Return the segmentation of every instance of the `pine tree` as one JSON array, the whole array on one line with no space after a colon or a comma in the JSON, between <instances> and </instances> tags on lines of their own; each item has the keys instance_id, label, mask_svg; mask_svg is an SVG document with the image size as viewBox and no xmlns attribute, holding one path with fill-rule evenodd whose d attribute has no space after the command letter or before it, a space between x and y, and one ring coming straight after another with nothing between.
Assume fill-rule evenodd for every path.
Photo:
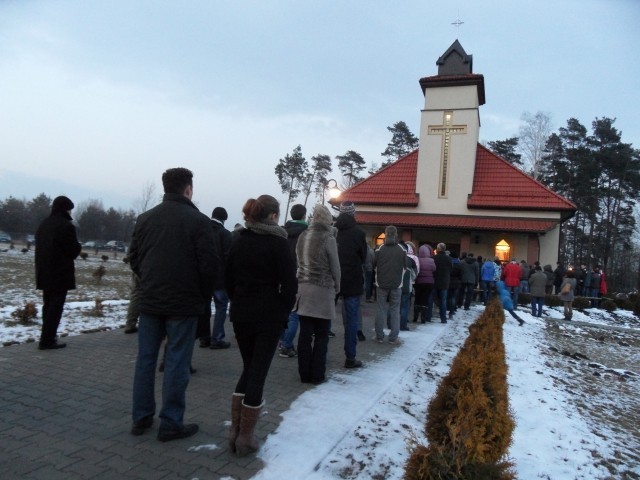
<instances>
[{"instance_id":1,"label":"pine tree","mask_svg":"<svg viewBox=\"0 0 640 480\"><path fill-rule=\"evenodd\" d=\"M386 166L419 147L419 139L411 132L405 122L399 121L391 127L387 127L387 130L392 133L392 138L386 149L380 154L387 159L382 163L381 168Z\"/></svg>"},{"instance_id":2,"label":"pine tree","mask_svg":"<svg viewBox=\"0 0 640 480\"><path fill-rule=\"evenodd\" d=\"M361 179L358 174L366 168L366 163L362 156L358 153L352 150L348 150L343 156L335 156L338 161L338 166L345 180L348 189Z\"/></svg>"},{"instance_id":3,"label":"pine tree","mask_svg":"<svg viewBox=\"0 0 640 480\"><path fill-rule=\"evenodd\" d=\"M300 144L293 151L291 155L287 154L284 158L280 159L275 169L275 173L277 177L283 193L287 194L287 205L285 211L285 216L284 220L286 221L289 210L289 206L294 199L300 194L301 188L305 181L308 167L307 162L302 154Z\"/></svg>"}]
</instances>

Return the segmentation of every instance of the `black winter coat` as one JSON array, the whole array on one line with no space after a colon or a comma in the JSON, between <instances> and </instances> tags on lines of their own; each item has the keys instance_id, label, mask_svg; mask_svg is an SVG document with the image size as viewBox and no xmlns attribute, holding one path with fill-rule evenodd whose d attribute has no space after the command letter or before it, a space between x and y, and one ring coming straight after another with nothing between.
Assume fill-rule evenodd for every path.
<instances>
[{"instance_id":1,"label":"black winter coat","mask_svg":"<svg viewBox=\"0 0 640 480\"><path fill-rule=\"evenodd\" d=\"M296 248L298 239L302 232L308 228L308 224L304 222L289 220L291 221L287 221L284 227L287 233L287 239L290 253L297 268L297 261Z\"/></svg>"},{"instance_id":2,"label":"black winter coat","mask_svg":"<svg viewBox=\"0 0 640 480\"><path fill-rule=\"evenodd\" d=\"M462 287L462 265L460 260L456 258L452 258L452 268L450 276L450 281L449 288L453 289Z\"/></svg>"},{"instance_id":3,"label":"black winter coat","mask_svg":"<svg viewBox=\"0 0 640 480\"><path fill-rule=\"evenodd\" d=\"M286 239L280 236L259 234L249 229L244 229L232 244L225 272L226 289L231 302L230 311L230 321L234 323L261 322L273 327L284 328L294 304L297 290L297 283L295 265L290 255Z\"/></svg>"},{"instance_id":4,"label":"black winter coat","mask_svg":"<svg viewBox=\"0 0 640 480\"><path fill-rule=\"evenodd\" d=\"M340 295L346 297L362 295L363 291L364 279L363 266L367 253L367 249L365 235L364 231L357 226L355 218L349 214L343 213L338 216L334 226L338 229L337 239L339 260L341 269L341 276Z\"/></svg>"},{"instance_id":5,"label":"black winter coat","mask_svg":"<svg viewBox=\"0 0 640 480\"><path fill-rule=\"evenodd\" d=\"M166 193L161 204L138 216L129 252L130 264L140 280L139 308L141 312L156 315L181 316L198 316L205 312L205 302L210 302L218 259L210 219L199 211L191 201L183 195Z\"/></svg>"},{"instance_id":6,"label":"black winter coat","mask_svg":"<svg viewBox=\"0 0 640 480\"><path fill-rule=\"evenodd\" d=\"M43 220L37 230L36 235L35 261L36 279L36 288L41 290L54 291L65 291L76 288L74 259L81 253L81 246L77 240L76 229L72 223L70 215L65 211L53 211L50 216Z\"/></svg>"},{"instance_id":7,"label":"black winter coat","mask_svg":"<svg viewBox=\"0 0 640 480\"><path fill-rule=\"evenodd\" d=\"M434 261L436 265L436 269L434 273L434 287L438 290L445 290L449 288L451 271L452 269L452 258L444 252L439 252L434 256Z\"/></svg>"}]
</instances>

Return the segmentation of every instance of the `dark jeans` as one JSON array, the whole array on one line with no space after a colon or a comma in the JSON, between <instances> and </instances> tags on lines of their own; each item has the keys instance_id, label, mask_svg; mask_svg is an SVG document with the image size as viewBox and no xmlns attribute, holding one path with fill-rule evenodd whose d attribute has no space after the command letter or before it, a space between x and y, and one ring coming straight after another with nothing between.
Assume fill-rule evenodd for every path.
<instances>
[{"instance_id":1,"label":"dark jeans","mask_svg":"<svg viewBox=\"0 0 640 480\"><path fill-rule=\"evenodd\" d=\"M482 292L482 298L483 304L487 304L492 286L493 281L489 280L481 280L480 285L483 291Z\"/></svg>"},{"instance_id":2,"label":"dark jeans","mask_svg":"<svg viewBox=\"0 0 640 480\"><path fill-rule=\"evenodd\" d=\"M507 287L507 289L510 293L513 305L513 310L517 310L518 303L520 290L520 286L518 283L518 286L515 286Z\"/></svg>"},{"instance_id":3,"label":"dark jeans","mask_svg":"<svg viewBox=\"0 0 640 480\"><path fill-rule=\"evenodd\" d=\"M402 293L401 297L400 306L400 330L408 330L408 322L409 312L411 300L411 291L406 293Z\"/></svg>"},{"instance_id":4,"label":"dark jeans","mask_svg":"<svg viewBox=\"0 0 640 480\"><path fill-rule=\"evenodd\" d=\"M235 393L245 394L244 404L255 407L262 405L264 386L282 331L282 325L264 324L260 322L233 322L234 331L243 362L243 370L235 388Z\"/></svg>"},{"instance_id":5,"label":"dark jeans","mask_svg":"<svg viewBox=\"0 0 640 480\"><path fill-rule=\"evenodd\" d=\"M442 323L446 323L447 319L447 305L448 289L439 289L435 291L435 295L432 295L432 301L430 302L433 306L434 301L438 302L440 313L440 318Z\"/></svg>"},{"instance_id":6,"label":"dark jeans","mask_svg":"<svg viewBox=\"0 0 640 480\"><path fill-rule=\"evenodd\" d=\"M43 290L43 303L42 316L43 320L41 332L40 345L46 345L54 343L56 338L57 332L62 315L67 293L67 290L59 291Z\"/></svg>"},{"instance_id":7,"label":"dark jeans","mask_svg":"<svg viewBox=\"0 0 640 480\"><path fill-rule=\"evenodd\" d=\"M185 394L190 378L190 365L198 316L160 316L141 313L139 318L138 347L133 389L133 405L132 414L133 422L138 422L147 416L154 415L156 409L154 389L156 376L155 372L160 346L165 336L167 337L165 352L162 398L162 409L160 413L160 430L175 430L183 427L183 420L186 403Z\"/></svg>"},{"instance_id":8,"label":"dark jeans","mask_svg":"<svg viewBox=\"0 0 640 480\"><path fill-rule=\"evenodd\" d=\"M214 290L213 299L215 307L214 320L212 331L211 340L213 342L219 342L224 340L225 336L224 324L226 319L228 303L229 303L228 297L225 289Z\"/></svg>"},{"instance_id":9,"label":"dark jeans","mask_svg":"<svg viewBox=\"0 0 640 480\"><path fill-rule=\"evenodd\" d=\"M360 296L350 296L348 297L343 297L344 311L347 314L343 316L343 321L345 332L344 348L346 359L355 359L357 354L356 350L357 342L358 320L360 312Z\"/></svg>"},{"instance_id":10,"label":"dark jeans","mask_svg":"<svg viewBox=\"0 0 640 480\"><path fill-rule=\"evenodd\" d=\"M280 338L280 344L284 347L289 349L293 348L293 344L297 331L298 333L299 320L299 316L296 311L289 314L287 327L284 331Z\"/></svg>"},{"instance_id":11,"label":"dark jeans","mask_svg":"<svg viewBox=\"0 0 640 480\"><path fill-rule=\"evenodd\" d=\"M450 314L454 314L459 306L458 301L460 287L450 287L448 293L447 301L448 305L448 311Z\"/></svg>"},{"instance_id":12,"label":"dark jeans","mask_svg":"<svg viewBox=\"0 0 640 480\"><path fill-rule=\"evenodd\" d=\"M465 294L464 297L464 309L467 310L470 308L470 305L474 295L475 284L465 283L463 286Z\"/></svg>"},{"instance_id":13,"label":"dark jeans","mask_svg":"<svg viewBox=\"0 0 640 480\"><path fill-rule=\"evenodd\" d=\"M369 272L365 272L364 278L365 296L366 300L371 300L373 293L373 271Z\"/></svg>"},{"instance_id":14,"label":"dark jeans","mask_svg":"<svg viewBox=\"0 0 640 480\"><path fill-rule=\"evenodd\" d=\"M300 324L300 330L298 340L298 371L302 382L320 382L325 380L327 352L329 339L328 335L330 326L330 320L304 316L299 316Z\"/></svg>"},{"instance_id":15,"label":"dark jeans","mask_svg":"<svg viewBox=\"0 0 640 480\"><path fill-rule=\"evenodd\" d=\"M541 317L542 315L542 309L544 305L544 297L532 297L532 315L535 317Z\"/></svg>"}]
</instances>

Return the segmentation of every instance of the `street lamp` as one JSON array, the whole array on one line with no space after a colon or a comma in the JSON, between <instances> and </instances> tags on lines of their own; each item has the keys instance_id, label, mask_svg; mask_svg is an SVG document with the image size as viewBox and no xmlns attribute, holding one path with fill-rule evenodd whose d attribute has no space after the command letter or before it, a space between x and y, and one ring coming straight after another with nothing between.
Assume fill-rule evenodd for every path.
<instances>
[{"instance_id":1,"label":"street lamp","mask_svg":"<svg viewBox=\"0 0 640 480\"><path fill-rule=\"evenodd\" d=\"M342 192L337 183L335 179L330 179L326 181L323 189L322 198L322 202L324 205L325 197L325 191L326 191L330 199L334 199L339 197Z\"/></svg>"}]
</instances>

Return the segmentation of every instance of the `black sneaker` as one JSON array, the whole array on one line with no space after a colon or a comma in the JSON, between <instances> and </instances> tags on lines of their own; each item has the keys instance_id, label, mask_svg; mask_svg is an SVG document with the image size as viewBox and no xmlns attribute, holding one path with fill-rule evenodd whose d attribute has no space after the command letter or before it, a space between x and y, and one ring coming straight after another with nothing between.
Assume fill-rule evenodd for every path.
<instances>
[{"instance_id":1,"label":"black sneaker","mask_svg":"<svg viewBox=\"0 0 640 480\"><path fill-rule=\"evenodd\" d=\"M367 339L361 330L358 330L357 333L357 337L359 341L364 341Z\"/></svg>"},{"instance_id":2,"label":"black sneaker","mask_svg":"<svg viewBox=\"0 0 640 480\"><path fill-rule=\"evenodd\" d=\"M153 424L153 415L148 415L150 416L145 417L141 420L132 424L131 434L135 436L139 436L145 433L146 430L150 428Z\"/></svg>"},{"instance_id":3,"label":"black sneaker","mask_svg":"<svg viewBox=\"0 0 640 480\"><path fill-rule=\"evenodd\" d=\"M210 338L200 338L199 341L199 347L202 348L208 348L212 345L211 344Z\"/></svg>"},{"instance_id":4,"label":"black sneaker","mask_svg":"<svg viewBox=\"0 0 640 480\"><path fill-rule=\"evenodd\" d=\"M40 343L38 347L39 350L60 349L66 347L66 343L55 341L51 343L45 343L47 344Z\"/></svg>"},{"instance_id":5,"label":"black sneaker","mask_svg":"<svg viewBox=\"0 0 640 480\"><path fill-rule=\"evenodd\" d=\"M187 438L193 435L198 432L199 428L197 424L188 424L177 430L159 430L157 437L158 441L165 442L180 439Z\"/></svg>"},{"instance_id":6,"label":"black sneaker","mask_svg":"<svg viewBox=\"0 0 640 480\"><path fill-rule=\"evenodd\" d=\"M230 342L228 342L220 340L221 341L216 341L212 342L209 348L212 349L226 349L230 348Z\"/></svg>"},{"instance_id":7,"label":"black sneaker","mask_svg":"<svg viewBox=\"0 0 640 480\"><path fill-rule=\"evenodd\" d=\"M334 332L330 331L329 330L328 337L330 338L334 338L336 336Z\"/></svg>"},{"instance_id":8,"label":"black sneaker","mask_svg":"<svg viewBox=\"0 0 640 480\"><path fill-rule=\"evenodd\" d=\"M358 368L363 366L362 362L358 360L354 359L348 359L348 357L345 361L345 363L344 367L347 368Z\"/></svg>"},{"instance_id":9,"label":"black sneaker","mask_svg":"<svg viewBox=\"0 0 640 480\"><path fill-rule=\"evenodd\" d=\"M285 347L281 347L279 352L279 356L283 358L291 358L296 357L297 353L295 349L293 347L289 348Z\"/></svg>"}]
</instances>

